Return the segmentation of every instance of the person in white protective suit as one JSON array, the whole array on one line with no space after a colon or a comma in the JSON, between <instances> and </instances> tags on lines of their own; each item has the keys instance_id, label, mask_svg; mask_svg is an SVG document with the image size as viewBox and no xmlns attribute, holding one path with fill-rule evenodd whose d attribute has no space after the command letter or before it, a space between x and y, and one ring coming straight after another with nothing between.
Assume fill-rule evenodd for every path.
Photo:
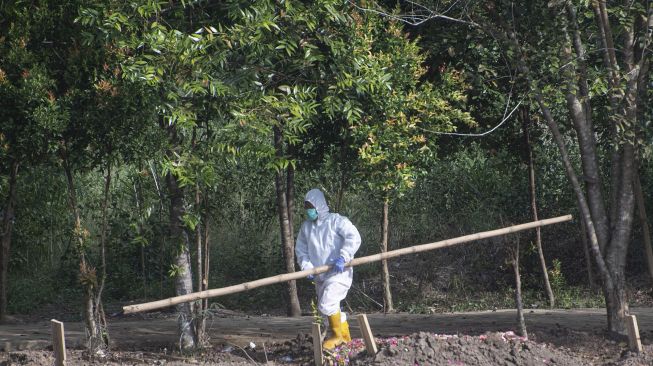
<instances>
[{"instance_id":1,"label":"person in white protective suit","mask_svg":"<svg viewBox=\"0 0 653 366\"><path fill-rule=\"evenodd\" d=\"M335 213L330 212L323 193L318 189L312 189L306 195L304 206L306 210L307 218L303 223L297 237L295 250L297 259L302 271L325 265L334 266L330 271L316 276L315 281L318 303L318 310L327 317L332 334L330 338L326 339L323 345L324 349L332 349L342 343L351 341L346 315L340 308L340 303L346 296L353 280L353 267L345 268L345 264L353 259L362 242L358 231L348 218Z\"/></svg>"}]
</instances>

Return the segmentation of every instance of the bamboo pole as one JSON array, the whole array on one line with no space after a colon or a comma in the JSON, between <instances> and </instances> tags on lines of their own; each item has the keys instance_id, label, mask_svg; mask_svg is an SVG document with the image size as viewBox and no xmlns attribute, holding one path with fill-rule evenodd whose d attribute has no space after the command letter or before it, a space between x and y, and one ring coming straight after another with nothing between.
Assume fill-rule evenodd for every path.
<instances>
[{"instance_id":1,"label":"bamboo pole","mask_svg":"<svg viewBox=\"0 0 653 366\"><path fill-rule=\"evenodd\" d=\"M330 266L324 265L308 270L278 275L240 284L216 289L207 290L150 302L126 306L123 307L123 313L127 314L148 311L168 307L182 303L196 301L202 299L221 296L250 290L255 288L298 279L304 278L310 275L317 275L329 271ZM569 221L573 218L570 214L563 216L516 225L505 228L482 232L436 242L414 246L354 259L346 264L346 268L397 257L402 255L418 253L483 239L517 232L534 228Z\"/></svg>"}]
</instances>

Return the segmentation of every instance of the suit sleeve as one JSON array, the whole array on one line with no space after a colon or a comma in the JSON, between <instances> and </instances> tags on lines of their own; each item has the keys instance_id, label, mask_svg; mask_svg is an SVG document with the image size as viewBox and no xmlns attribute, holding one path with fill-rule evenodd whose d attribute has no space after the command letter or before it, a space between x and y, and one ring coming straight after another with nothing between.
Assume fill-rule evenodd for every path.
<instances>
[{"instance_id":1,"label":"suit sleeve","mask_svg":"<svg viewBox=\"0 0 653 366\"><path fill-rule=\"evenodd\" d=\"M355 254L359 248L361 244L361 238L359 233L357 229L351 222L348 218L342 217L338 226L337 233L344 239L342 247L340 251L340 255L348 262L354 258Z\"/></svg>"},{"instance_id":2,"label":"suit sleeve","mask_svg":"<svg viewBox=\"0 0 653 366\"><path fill-rule=\"evenodd\" d=\"M310 260L308 249L308 243L304 231L304 225L302 225L298 234L296 241L295 251L296 259L301 269L301 270L305 270L310 269L314 267Z\"/></svg>"}]
</instances>

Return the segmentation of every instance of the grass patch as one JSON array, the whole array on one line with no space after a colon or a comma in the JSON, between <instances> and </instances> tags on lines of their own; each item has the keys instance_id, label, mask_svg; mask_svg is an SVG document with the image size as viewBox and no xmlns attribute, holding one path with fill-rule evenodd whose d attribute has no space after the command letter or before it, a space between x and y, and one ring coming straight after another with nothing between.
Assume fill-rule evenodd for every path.
<instances>
[{"instance_id":1,"label":"grass patch","mask_svg":"<svg viewBox=\"0 0 653 366\"><path fill-rule=\"evenodd\" d=\"M419 302L406 302L398 301L396 305L398 311L419 314L426 314L448 312L461 312L516 308L513 288L505 288L499 291L478 291L474 292L466 291L462 293L451 292L434 294L430 296L421 297ZM597 308L605 306L604 298L601 294L583 287L573 286L566 286L562 288L558 288L554 293L556 300L556 308L570 309L577 308ZM522 292L522 300L526 309L548 308L548 297L540 290L527 289Z\"/></svg>"},{"instance_id":2,"label":"grass patch","mask_svg":"<svg viewBox=\"0 0 653 366\"><path fill-rule=\"evenodd\" d=\"M24 314L36 309L42 305L55 302L67 298L74 297L80 294L76 289L59 289L57 279L53 277L40 275L38 274L44 272L35 272L35 276L25 276L13 277L9 279L8 294L8 312L12 314Z\"/></svg>"}]
</instances>

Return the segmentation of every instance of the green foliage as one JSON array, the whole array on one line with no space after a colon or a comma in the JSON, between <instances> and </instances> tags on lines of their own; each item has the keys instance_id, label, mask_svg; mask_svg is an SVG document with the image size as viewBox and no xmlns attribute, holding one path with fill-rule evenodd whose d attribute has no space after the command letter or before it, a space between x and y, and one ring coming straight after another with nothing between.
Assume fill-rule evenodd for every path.
<instances>
[{"instance_id":1,"label":"green foliage","mask_svg":"<svg viewBox=\"0 0 653 366\"><path fill-rule=\"evenodd\" d=\"M311 304L310 302L311 308L311 312L313 319L313 324L320 324L320 325L324 324L324 319L318 309L318 307L315 301L317 299L311 299Z\"/></svg>"},{"instance_id":2,"label":"green foliage","mask_svg":"<svg viewBox=\"0 0 653 366\"><path fill-rule=\"evenodd\" d=\"M492 309L515 309L514 288L509 286L494 291L485 291L463 292L453 291L448 293L446 297L431 298L427 296L414 296L418 301L398 301L397 310L417 314L428 314L448 312L484 311ZM605 306L605 301L599 293L577 286L566 286L555 291L557 307L564 309L585 308L599 308ZM538 309L545 308L548 301L539 290L527 288L522 290L522 300L526 309ZM413 298L408 293L407 298Z\"/></svg>"},{"instance_id":3,"label":"green foliage","mask_svg":"<svg viewBox=\"0 0 653 366\"><path fill-rule=\"evenodd\" d=\"M384 197L400 196L408 189L413 187L418 176L423 175L434 158L435 138L426 136L429 132L450 131L455 128L454 123L473 124L472 119L467 113L457 108L456 103L464 101L464 81L452 74L442 79L440 83L434 84L422 80L426 70L422 65L424 60L416 41L411 41L403 34L400 25L393 23L383 23L381 19L371 16L354 16L353 33L344 53L333 51L337 56L339 72L334 88L325 99L325 109L330 118L342 118L347 121L352 147L357 150L359 161L358 170L371 189Z\"/></svg>"},{"instance_id":4,"label":"green foliage","mask_svg":"<svg viewBox=\"0 0 653 366\"><path fill-rule=\"evenodd\" d=\"M582 308L605 308L605 299L599 292L590 290L586 288L577 286L566 286L555 293L556 299L557 307L565 309Z\"/></svg>"},{"instance_id":5,"label":"green foliage","mask_svg":"<svg viewBox=\"0 0 653 366\"><path fill-rule=\"evenodd\" d=\"M556 294L567 286L566 282L563 274L561 268L561 261L557 258L552 261L552 268L548 272L549 277L552 289Z\"/></svg>"},{"instance_id":6,"label":"green foliage","mask_svg":"<svg viewBox=\"0 0 653 366\"><path fill-rule=\"evenodd\" d=\"M8 306L9 313L25 313L38 310L39 307L48 305L54 302L66 302L79 297L81 293L73 288L67 288L46 271L41 271L31 276L12 276L9 280L9 287L8 291L12 296Z\"/></svg>"},{"instance_id":7,"label":"green foliage","mask_svg":"<svg viewBox=\"0 0 653 366\"><path fill-rule=\"evenodd\" d=\"M84 237L84 253L92 264L99 264L103 174L109 164L113 171L108 214L106 294L114 301L172 295L175 276L185 269L170 265L180 246L169 238L170 210L164 177L173 176L184 192L184 213L179 219L192 240L198 227L210 226L211 287L225 286L284 272L274 197L274 174L294 167L297 193L318 186L327 192L332 208L350 216L364 236L360 256L379 251L378 199L392 199L390 248L399 248L530 220L530 210L520 128L513 116L502 128L482 139L439 137L440 132L476 132L493 127L503 118L508 100L530 106L534 115L533 135L540 217L574 212L575 203L552 140L540 123L523 85L515 76L508 50L471 28L433 21L409 30L386 18L357 11L346 2L331 0L307 2L233 1L221 2L168 2L145 0L116 1L0 2L0 198L6 199L8 165L20 160L17 215L12 246L10 304L13 311L57 299L56 291L65 288L75 297L79 254L74 249L74 238ZM504 256L496 243L490 241L419 256L420 261L390 263L399 285L398 308L413 312L483 309L513 306L510 276L503 267ZM498 7L502 20L515 18L536 78L557 120L567 121L564 96L565 62L560 55L562 18L538 3L523 3L512 14ZM564 226L544 230L546 254L557 258L550 275L558 301L564 307L601 305L596 296L582 289L576 230ZM590 91L602 166L609 166L610 92L596 43L590 43L588 52ZM281 285L218 300L225 305L259 311L282 307ZM651 196L650 131L651 103L643 103L637 129L645 194ZM368 297L351 295L352 305L376 309L378 268L369 266L357 269L356 275ZM543 304L537 265L530 252L524 257L525 301L529 306ZM83 226L73 233L62 166L65 160L72 169ZM560 123L575 167L582 165L571 124ZM579 18L583 28L596 31L592 12L584 8ZM623 23L626 9L610 5L614 19ZM306 304L313 291L307 282L298 283ZM469 16L490 20L484 9L473 7ZM281 132L281 149L273 145L274 130ZM301 207L296 207L295 231L300 223ZM431 298L417 291L432 286ZM651 88L640 98L651 100ZM194 203L197 189L202 202Z\"/></svg>"},{"instance_id":8,"label":"green foliage","mask_svg":"<svg viewBox=\"0 0 653 366\"><path fill-rule=\"evenodd\" d=\"M186 269L175 264L171 264L169 269L168 272L168 276L172 278L175 278L180 276L184 273Z\"/></svg>"}]
</instances>

